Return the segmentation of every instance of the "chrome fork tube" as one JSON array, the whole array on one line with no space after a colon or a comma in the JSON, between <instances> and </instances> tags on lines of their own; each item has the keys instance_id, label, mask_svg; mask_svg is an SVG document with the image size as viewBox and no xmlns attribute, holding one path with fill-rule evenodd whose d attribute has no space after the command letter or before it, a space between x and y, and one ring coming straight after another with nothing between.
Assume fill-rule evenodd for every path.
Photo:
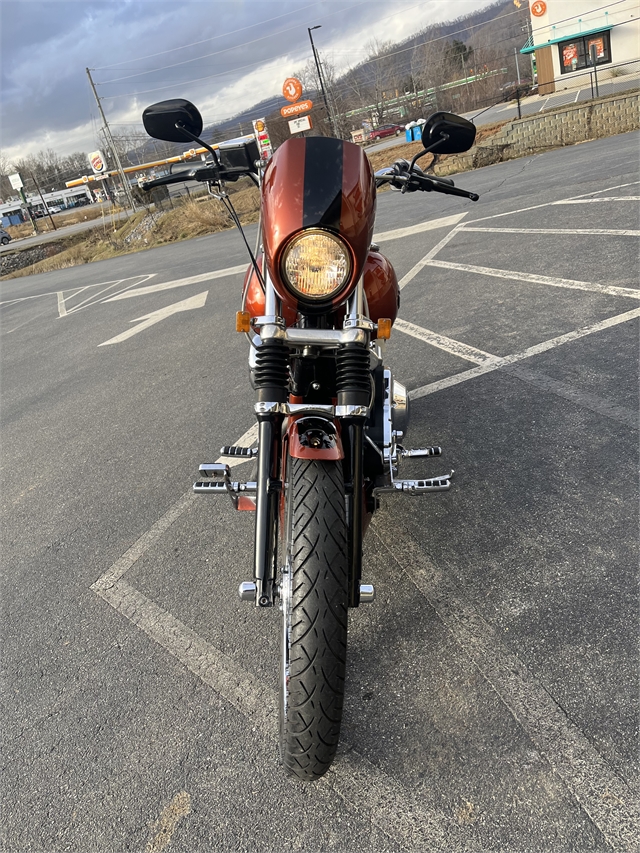
<instances>
[{"instance_id":1,"label":"chrome fork tube","mask_svg":"<svg viewBox=\"0 0 640 853\"><path fill-rule=\"evenodd\" d=\"M278 301L274 286L266 269L266 263L264 264L265 282L266 291L265 296L265 316L276 316L278 312Z\"/></svg>"},{"instance_id":2,"label":"chrome fork tube","mask_svg":"<svg viewBox=\"0 0 640 853\"><path fill-rule=\"evenodd\" d=\"M346 319L354 323L364 315L364 309L365 299L363 278L361 275L355 290L347 303L347 315Z\"/></svg>"},{"instance_id":3,"label":"chrome fork tube","mask_svg":"<svg viewBox=\"0 0 640 853\"><path fill-rule=\"evenodd\" d=\"M256 604L263 607L270 606L273 602L275 573L277 558L277 540L278 508L282 486L280 479L282 448L281 435L283 416L279 411L257 412L259 434L258 443L254 554L254 574L257 592ZM260 331L265 333L256 353L255 382L258 403L275 403L284 404L287 400L288 352L281 337L285 333L281 327L279 300L265 266L265 324Z\"/></svg>"}]
</instances>

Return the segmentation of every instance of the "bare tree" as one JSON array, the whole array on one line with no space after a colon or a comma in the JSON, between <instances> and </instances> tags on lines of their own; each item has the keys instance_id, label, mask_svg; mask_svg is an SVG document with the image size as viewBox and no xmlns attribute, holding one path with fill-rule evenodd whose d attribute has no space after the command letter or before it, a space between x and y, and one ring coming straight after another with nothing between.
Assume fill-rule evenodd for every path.
<instances>
[{"instance_id":1,"label":"bare tree","mask_svg":"<svg viewBox=\"0 0 640 853\"><path fill-rule=\"evenodd\" d=\"M14 170L13 166L3 153L4 152L0 151L0 198L3 200L15 194L15 192L8 178L8 175L13 174Z\"/></svg>"},{"instance_id":2,"label":"bare tree","mask_svg":"<svg viewBox=\"0 0 640 853\"><path fill-rule=\"evenodd\" d=\"M503 57L490 38L486 36L476 40L472 58L472 65L469 70L475 79L471 85L473 90L474 100L474 106L485 106L493 104L500 100L502 95L501 88L505 78L499 72L503 61Z\"/></svg>"}]
</instances>

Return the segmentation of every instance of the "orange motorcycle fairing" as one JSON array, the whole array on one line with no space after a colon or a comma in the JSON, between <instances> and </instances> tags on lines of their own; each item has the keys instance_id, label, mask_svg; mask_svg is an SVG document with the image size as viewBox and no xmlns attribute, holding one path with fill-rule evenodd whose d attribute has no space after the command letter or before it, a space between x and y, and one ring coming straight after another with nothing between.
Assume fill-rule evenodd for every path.
<instances>
[{"instance_id":1,"label":"orange motorcycle fairing","mask_svg":"<svg viewBox=\"0 0 640 853\"><path fill-rule=\"evenodd\" d=\"M281 263L283 252L291 238L305 229L323 229L340 236L347 246L351 256L351 268L348 283L333 299L326 300L324 311L343 303L353 291L362 273L372 239L376 206L376 196L374 176L366 154L355 144L327 137L290 138L276 150L265 172L262 191L263 235L267 267L277 293L284 304L297 311L309 306L300 305L298 298L286 285L281 272Z\"/></svg>"},{"instance_id":2,"label":"orange motorcycle fairing","mask_svg":"<svg viewBox=\"0 0 640 853\"><path fill-rule=\"evenodd\" d=\"M265 315L265 293L252 264L250 264L245 275L244 285L245 299L243 309L247 311L252 318ZM297 316L297 310L289 304L283 303L282 310L285 321L287 326L291 326L296 322ZM262 254L259 254L257 258L258 267L261 268L262 264Z\"/></svg>"},{"instance_id":3,"label":"orange motorcycle fairing","mask_svg":"<svg viewBox=\"0 0 640 853\"><path fill-rule=\"evenodd\" d=\"M398 314L400 301L400 292L395 271L391 263L385 256L378 252L370 251L364 269L364 289L367 300L369 316L372 321L377 323L380 318L389 318L393 324Z\"/></svg>"}]
</instances>

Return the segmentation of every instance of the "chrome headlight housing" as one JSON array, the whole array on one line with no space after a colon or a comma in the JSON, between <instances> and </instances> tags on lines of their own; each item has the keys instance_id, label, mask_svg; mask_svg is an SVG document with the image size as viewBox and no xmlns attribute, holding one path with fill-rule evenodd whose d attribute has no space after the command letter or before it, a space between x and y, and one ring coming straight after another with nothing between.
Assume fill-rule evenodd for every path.
<instances>
[{"instance_id":1,"label":"chrome headlight housing","mask_svg":"<svg viewBox=\"0 0 640 853\"><path fill-rule=\"evenodd\" d=\"M333 233L319 229L308 229L297 234L286 247L283 253L280 267L283 281L293 294L300 298L311 302L329 300L343 289L351 277L352 266L351 255L344 241Z\"/></svg>"}]
</instances>

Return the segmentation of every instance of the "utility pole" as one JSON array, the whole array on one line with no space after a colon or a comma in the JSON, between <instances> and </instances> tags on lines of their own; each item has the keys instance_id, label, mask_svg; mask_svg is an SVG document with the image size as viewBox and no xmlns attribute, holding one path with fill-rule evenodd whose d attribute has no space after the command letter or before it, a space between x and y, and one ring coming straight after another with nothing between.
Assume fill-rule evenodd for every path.
<instances>
[{"instance_id":1,"label":"utility pole","mask_svg":"<svg viewBox=\"0 0 640 853\"><path fill-rule=\"evenodd\" d=\"M329 107L320 63L311 32L316 29L321 28L321 25L317 25L308 29L307 27L317 71L322 94L330 125L334 136L338 136L336 129L333 114Z\"/></svg>"},{"instance_id":2,"label":"utility pole","mask_svg":"<svg viewBox=\"0 0 640 853\"><path fill-rule=\"evenodd\" d=\"M128 180L127 180L105 115L96 89L90 73L90 69L86 67L86 72L104 124L105 134L111 148L112 154L120 176L127 201L134 213L136 211L136 207Z\"/></svg>"},{"instance_id":3,"label":"utility pole","mask_svg":"<svg viewBox=\"0 0 640 853\"><path fill-rule=\"evenodd\" d=\"M32 171L29 169L29 173L34 184L40 196L44 210L49 217L53 230L58 230L54 222L51 214L49 210L48 205L45 201L40 187Z\"/></svg>"},{"instance_id":4,"label":"utility pole","mask_svg":"<svg viewBox=\"0 0 640 853\"><path fill-rule=\"evenodd\" d=\"M529 16L529 12L527 8L525 21L525 25L520 29L527 32L527 44L530 40L532 47L533 45L533 39L531 27L531 22ZM536 84L534 69L534 60L535 52L530 53L531 73L531 82L532 86Z\"/></svg>"}]
</instances>

